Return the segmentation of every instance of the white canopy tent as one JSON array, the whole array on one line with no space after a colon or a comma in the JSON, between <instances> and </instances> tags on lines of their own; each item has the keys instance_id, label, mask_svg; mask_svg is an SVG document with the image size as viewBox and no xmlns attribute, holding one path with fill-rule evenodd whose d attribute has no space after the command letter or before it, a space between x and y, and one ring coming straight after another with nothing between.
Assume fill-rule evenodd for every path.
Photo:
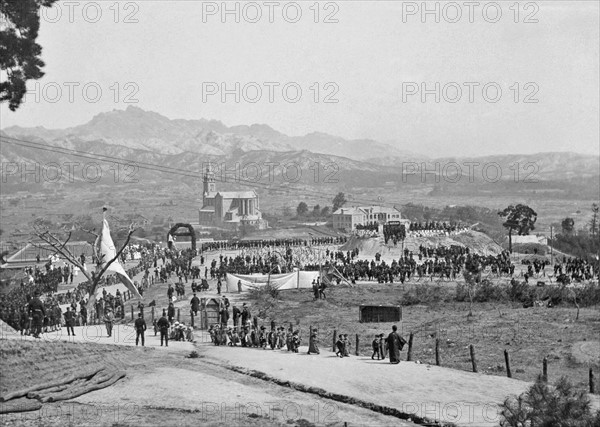
<instances>
[{"instance_id":1,"label":"white canopy tent","mask_svg":"<svg viewBox=\"0 0 600 427\"><path fill-rule=\"evenodd\" d=\"M259 274L246 275L234 274L228 273L226 277L226 286L227 292L238 292L238 281L241 281L241 287L242 291L247 291L265 286L270 282L270 284L280 290L293 289L312 288L313 280L316 280L319 275L319 271L295 271L290 273L280 274L263 275Z\"/></svg>"}]
</instances>

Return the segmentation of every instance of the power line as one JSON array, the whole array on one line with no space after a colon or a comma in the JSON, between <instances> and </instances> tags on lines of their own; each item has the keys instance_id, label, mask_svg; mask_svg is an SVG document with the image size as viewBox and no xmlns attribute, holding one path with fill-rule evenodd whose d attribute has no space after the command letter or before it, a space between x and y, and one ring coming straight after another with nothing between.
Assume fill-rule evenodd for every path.
<instances>
[{"instance_id":1,"label":"power line","mask_svg":"<svg viewBox=\"0 0 600 427\"><path fill-rule=\"evenodd\" d=\"M128 161L112 156L98 154L61 147L52 147L41 143L4 136L0 136L0 141L27 148L35 149L50 152L95 160L106 161L127 166L135 165L142 169L158 172L167 173L199 179L203 177L199 172L192 171L175 168L144 162L134 161ZM283 187L275 188L266 184L242 179L236 176L233 182L246 186L260 188L270 191L279 191L302 190L315 196L330 197L330 193L321 192L313 190L308 190L296 188ZM229 182L225 176L225 179L215 179L219 182L225 183Z\"/></svg>"},{"instance_id":2,"label":"power line","mask_svg":"<svg viewBox=\"0 0 600 427\"><path fill-rule=\"evenodd\" d=\"M129 161L116 157L107 155L97 154L86 151L71 149L63 147L51 146L37 142L6 136L0 136L0 142L4 142L10 144L27 148L39 150L88 159L114 163L125 166L135 165L141 169L198 179L204 178L202 173L150 163L137 161ZM234 183L250 187L258 188L269 191L283 191L287 192L295 190L302 193L306 196L311 196L328 200L333 194L321 191L288 186L283 186L273 187L268 184L261 183L236 177ZM352 197L352 202L377 205L381 203L380 198L374 199ZM214 179L222 183L232 182L225 179ZM159 154L151 151L149 153Z\"/></svg>"}]
</instances>

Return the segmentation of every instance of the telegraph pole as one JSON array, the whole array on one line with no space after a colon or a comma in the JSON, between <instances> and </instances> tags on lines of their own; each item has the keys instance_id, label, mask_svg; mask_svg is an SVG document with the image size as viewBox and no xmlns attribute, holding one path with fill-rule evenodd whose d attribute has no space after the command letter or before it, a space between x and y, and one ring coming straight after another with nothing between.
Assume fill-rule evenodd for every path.
<instances>
[{"instance_id":1,"label":"telegraph pole","mask_svg":"<svg viewBox=\"0 0 600 427\"><path fill-rule=\"evenodd\" d=\"M553 245L552 247L553 240L553 227L551 224L550 229L551 238L550 251L551 261L551 265L554 265L553 252Z\"/></svg>"}]
</instances>

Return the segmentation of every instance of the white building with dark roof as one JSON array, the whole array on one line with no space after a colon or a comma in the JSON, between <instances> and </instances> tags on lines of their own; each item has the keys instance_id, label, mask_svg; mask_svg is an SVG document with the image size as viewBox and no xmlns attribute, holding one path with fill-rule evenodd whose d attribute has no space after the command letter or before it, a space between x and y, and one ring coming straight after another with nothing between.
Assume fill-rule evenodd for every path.
<instances>
[{"instance_id":1,"label":"white building with dark roof","mask_svg":"<svg viewBox=\"0 0 600 427\"><path fill-rule=\"evenodd\" d=\"M362 206L360 207L343 207L336 210L332 215L333 228L348 231L354 230L357 225L363 225L376 222L381 225L392 221L396 221L402 223L411 222L402 218L400 210L395 207L375 206Z\"/></svg>"},{"instance_id":2,"label":"white building with dark roof","mask_svg":"<svg viewBox=\"0 0 600 427\"><path fill-rule=\"evenodd\" d=\"M247 225L262 229L267 228L267 223L262 217L259 204L259 197L255 190L243 191L217 191L214 173L207 168L203 178L203 203L202 207L199 211L199 223L202 225L208 225L238 227L241 225Z\"/></svg>"}]
</instances>

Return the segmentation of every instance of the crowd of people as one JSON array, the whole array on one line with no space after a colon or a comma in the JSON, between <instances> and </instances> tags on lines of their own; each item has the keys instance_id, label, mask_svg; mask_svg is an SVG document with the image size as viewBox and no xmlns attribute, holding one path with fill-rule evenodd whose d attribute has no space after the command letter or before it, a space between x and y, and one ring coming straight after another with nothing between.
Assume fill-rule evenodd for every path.
<instances>
[{"instance_id":1,"label":"crowd of people","mask_svg":"<svg viewBox=\"0 0 600 427\"><path fill-rule=\"evenodd\" d=\"M599 262L592 263L587 260L577 257L568 258L563 256L561 260L554 265L554 270L555 276L574 281L579 282L599 277Z\"/></svg>"},{"instance_id":2,"label":"crowd of people","mask_svg":"<svg viewBox=\"0 0 600 427\"><path fill-rule=\"evenodd\" d=\"M334 245L341 245L347 241L347 237L343 236L333 236L329 237L318 237L306 239L296 238L273 239L226 241L204 242L201 245L201 252L219 250L239 250L247 248L262 248L266 247L277 248L295 246L311 246Z\"/></svg>"},{"instance_id":3,"label":"crowd of people","mask_svg":"<svg viewBox=\"0 0 600 427\"><path fill-rule=\"evenodd\" d=\"M0 318L23 335L35 335L34 321L30 308L30 302L38 298L42 306L41 328L40 333L55 331L68 324L72 326L85 325L90 317L87 308L88 297L91 283L87 280L80 283L73 289L69 289L65 292L58 292L59 285L67 285L71 284L79 269L54 255L47 260L42 269L38 265L26 267L23 272L24 277L19 286L14 287L4 295L0 303ZM117 289L115 293L109 292L105 289L120 282L115 274L106 274L101 279L97 289L102 289L102 295L96 301L94 316L99 320L103 318L108 308L116 313L117 318L124 318L124 295ZM126 248L127 256L141 261L135 266L125 269L130 278L147 269L142 283L135 283L141 294L152 283L148 279L148 266L151 254L159 248L155 245L136 245L131 248ZM85 254L81 254L79 260L84 266L86 261ZM67 309L69 313L66 319Z\"/></svg>"},{"instance_id":4,"label":"crowd of people","mask_svg":"<svg viewBox=\"0 0 600 427\"><path fill-rule=\"evenodd\" d=\"M332 265L340 272L342 277L355 284L358 280L376 281L380 283L393 283L397 281L404 283L412 278L419 280L426 278L433 280L437 277L454 281L465 267L471 271L481 273L488 269L491 274L508 276L513 274L515 268L510 259L508 251L504 251L497 255L485 255L473 254L468 248L454 245L449 247L445 246L439 246L435 248L420 246L417 255L405 248L404 255L387 263L381 259L380 253L376 255L374 260L358 260L359 249L345 252L335 251L328 253L329 260L322 265L321 269L326 270ZM319 265L310 267L314 267L318 269ZM338 277L338 283L342 279Z\"/></svg>"},{"instance_id":5,"label":"crowd of people","mask_svg":"<svg viewBox=\"0 0 600 427\"><path fill-rule=\"evenodd\" d=\"M443 235L448 236L454 235L463 232L468 231L469 227L460 223L453 223L434 221L430 221L428 222L411 222L407 230L407 236L414 237L427 237Z\"/></svg>"}]
</instances>

